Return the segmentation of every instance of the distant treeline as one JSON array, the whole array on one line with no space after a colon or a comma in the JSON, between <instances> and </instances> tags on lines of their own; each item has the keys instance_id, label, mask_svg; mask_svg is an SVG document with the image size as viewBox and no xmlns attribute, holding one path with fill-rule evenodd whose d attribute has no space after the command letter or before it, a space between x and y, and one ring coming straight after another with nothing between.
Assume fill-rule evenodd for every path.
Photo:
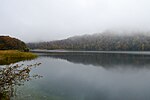
<instances>
[{"instance_id":1,"label":"distant treeline","mask_svg":"<svg viewBox=\"0 0 150 100\"><path fill-rule=\"evenodd\" d=\"M119 34L106 34L102 33L104 34L97 34L89 35L77 36L62 40L52 41L48 42L30 43L27 44L29 48L34 49L47 49L51 50L56 49L75 50L90 50L107 51L149 51L150 49L150 35L146 34L123 35Z\"/></svg>"}]
</instances>

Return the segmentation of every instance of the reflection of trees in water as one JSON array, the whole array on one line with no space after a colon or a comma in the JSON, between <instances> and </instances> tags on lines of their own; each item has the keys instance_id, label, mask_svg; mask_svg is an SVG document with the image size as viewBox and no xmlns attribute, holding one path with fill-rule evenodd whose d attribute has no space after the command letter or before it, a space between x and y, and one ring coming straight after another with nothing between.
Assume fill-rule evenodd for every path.
<instances>
[{"instance_id":1,"label":"reflection of trees in water","mask_svg":"<svg viewBox=\"0 0 150 100\"><path fill-rule=\"evenodd\" d=\"M22 65L13 65L7 66L3 68L0 69L0 100L9 100L11 96L12 97L13 97L15 93L14 90L16 89L13 87L23 85L24 82L27 81L31 80L33 78L39 78L42 76L36 75L32 75L31 77L30 72L32 68L40 65L40 63L35 63L37 64L29 65L28 65L24 67L22 63Z\"/></svg>"},{"instance_id":2,"label":"reflection of trees in water","mask_svg":"<svg viewBox=\"0 0 150 100\"><path fill-rule=\"evenodd\" d=\"M49 56L50 57L64 59L71 62L76 63L86 64L85 65L91 64L95 66L102 66L106 68L110 68L113 67L118 66L122 67L122 65L128 67L141 67L145 66L143 67L150 65L150 55L142 55L138 54L140 55L134 54L121 54L105 53L49 53L48 57Z\"/></svg>"}]
</instances>

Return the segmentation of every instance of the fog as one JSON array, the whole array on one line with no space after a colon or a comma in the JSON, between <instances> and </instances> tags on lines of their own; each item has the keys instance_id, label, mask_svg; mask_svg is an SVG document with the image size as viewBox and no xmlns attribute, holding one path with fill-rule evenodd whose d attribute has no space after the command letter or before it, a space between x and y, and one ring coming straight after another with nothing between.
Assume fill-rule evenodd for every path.
<instances>
[{"instance_id":1,"label":"fog","mask_svg":"<svg viewBox=\"0 0 150 100\"><path fill-rule=\"evenodd\" d=\"M150 0L0 0L0 35L9 35L21 39L26 42L47 41L59 39L63 39L71 36L78 35L87 34L100 33L106 31L126 31L124 32L131 31L128 33L132 34L132 31L140 32L145 31L147 32L150 31L150 12L149 14L150 8Z\"/></svg>"}]
</instances>

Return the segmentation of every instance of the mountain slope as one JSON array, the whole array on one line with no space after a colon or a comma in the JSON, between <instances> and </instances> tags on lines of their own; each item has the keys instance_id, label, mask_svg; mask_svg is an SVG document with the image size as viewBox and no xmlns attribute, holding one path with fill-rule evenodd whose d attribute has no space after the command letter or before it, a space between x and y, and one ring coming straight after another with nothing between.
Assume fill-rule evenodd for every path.
<instances>
[{"instance_id":1,"label":"mountain slope","mask_svg":"<svg viewBox=\"0 0 150 100\"><path fill-rule=\"evenodd\" d=\"M27 51L28 49L25 43L22 41L18 39L7 36L0 36L0 50L16 50Z\"/></svg>"},{"instance_id":2,"label":"mountain slope","mask_svg":"<svg viewBox=\"0 0 150 100\"><path fill-rule=\"evenodd\" d=\"M30 43L26 44L32 49L57 49L74 50L91 50L108 51L149 51L150 49L150 35L143 34L125 35L114 34L108 33L106 34L102 33L104 34L99 34L87 35L71 37L67 39L61 40L52 41L48 42Z\"/></svg>"}]
</instances>

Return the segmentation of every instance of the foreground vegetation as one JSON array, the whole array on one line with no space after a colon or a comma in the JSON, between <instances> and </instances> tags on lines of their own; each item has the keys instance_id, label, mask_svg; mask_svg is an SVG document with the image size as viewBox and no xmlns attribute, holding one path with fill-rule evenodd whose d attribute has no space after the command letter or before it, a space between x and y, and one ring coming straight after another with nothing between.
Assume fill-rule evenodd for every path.
<instances>
[{"instance_id":1,"label":"foreground vegetation","mask_svg":"<svg viewBox=\"0 0 150 100\"><path fill-rule=\"evenodd\" d=\"M34 75L30 75L30 71L37 66L38 66L42 63L36 63L36 64L24 66L23 64L21 65L9 65L3 68L0 68L0 100L10 100L10 98L16 95L15 90L16 92L15 87L15 86L19 86L24 84L24 82L31 80L33 78L41 78L42 76L36 74Z\"/></svg>"},{"instance_id":2,"label":"foreground vegetation","mask_svg":"<svg viewBox=\"0 0 150 100\"><path fill-rule=\"evenodd\" d=\"M67 39L54 41L47 42L33 43L29 43L27 44L29 48L34 49L57 49L74 50L90 50L95 51L93 50L100 51L150 51L150 35L147 34L149 33L140 33L130 34L130 35L126 33L127 35L112 33L103 33L99 34L87 35L71 37Z\"/></svg>"},{"instance_id":3,"label":"foreground vegetation","mask_svg":"<svg viewBox=\"0 0 150 100\"><path fill-rule=\"evenodd\" d=\"M29 60L33 59L37 57L38 56L34 54L29 52L23 52L16 50L0 50L0 65L4 65L8 64L13 63L24 60Z\"/></svg>"}]
</instances>

